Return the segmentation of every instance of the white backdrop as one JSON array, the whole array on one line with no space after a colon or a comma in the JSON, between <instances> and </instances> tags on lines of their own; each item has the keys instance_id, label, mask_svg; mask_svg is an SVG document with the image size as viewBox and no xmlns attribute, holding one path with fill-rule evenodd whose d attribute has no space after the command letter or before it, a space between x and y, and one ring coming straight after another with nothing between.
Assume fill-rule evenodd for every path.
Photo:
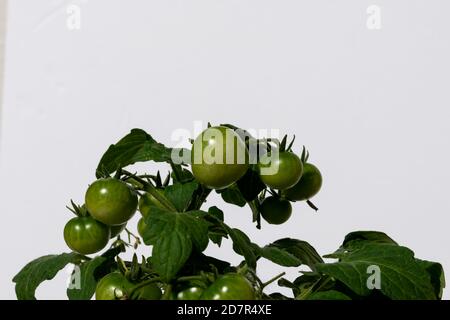
<instances>
[{"instance_id":1,"label":"white backdrop","mask_svg":"<svg viewBox=\"0 0 450 320\"><path fill-rule=\"evenodd\" d=\"M302 204L295 204L295 213L287 225L264 226L261 232L252 227L250 210L221 204L217 196L209 202L224 208L229 224L247 230L259 245L286 236L307 240L323 254L336 250L347 232L360 229L383 230L399 242L413 249L420 258L441 261L450 275L449 227L450 135L450 72L449 1L370 0L337 1L251 0L130 1L106 0L75 1L49 0L12 0L9 4L4 97L2 120L0 210L2 218L0 284L0 298L14 299L13 275L29 260L45 254L67 251L62 235L63 225L71 217L65 206L71 198L82 201L86 186L94 179L95 166L105 149L135 126L145 129L157 139L169 145L171 133L178 128L191 129L195 120L232 123L249 128L276 128L297 136L298 145L305 144L311 152L311 158L324 172L324 188L314 201L320 208L318 215ZM38 291L38 298L64 299L66 274L61 273L54 282L44 284ZM366 9L374 3L381 8L381 30L368 30ZM208 253L240 262L227 243L221 250L210 246ZM260 274L266 280L282 270L269 262L261 264ZM80 29L66 10L70 3L80 9ZM297 270L291 269L288 277L295 278Z\"/></svg>"}]
</instances>

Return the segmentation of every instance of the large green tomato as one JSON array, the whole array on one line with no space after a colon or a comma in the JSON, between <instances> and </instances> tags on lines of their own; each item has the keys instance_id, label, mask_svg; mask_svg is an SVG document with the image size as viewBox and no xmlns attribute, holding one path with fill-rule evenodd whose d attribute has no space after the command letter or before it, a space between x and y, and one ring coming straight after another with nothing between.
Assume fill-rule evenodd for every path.
<instances>
[{"instance_id":1,"label":"large green tomato","mask_svg":"<svg viewBox=\"0 0 450 320\"><path fill-rule=\"evenodd\" d=\"M294 201L301 201L310 199L320 191L322 184L322 176L318 168L312 164L308 163L304 163L304 170L301 178L298 183L291 188L283 191L283 195L288 199Z\"/></svg>"},{"instance_id":2,"label":"large green tomato","mask_svg":"<svg viewBox=\"0 0 450 320\"><path fill-rule=\"evenodd\" d=\"M93 254L103 249L107 244L110 238L110 227L88 216L86 217L75 217L68 221L64 228L64 239L69 248L81 254Z\"/></svg>"},{"instance_id":3,"label":"large green tomato","mask_svg":"<svg viewBox=\"0 0 450 320\"><path fill-rule=\"evenodd\" d=\"M206 289L203 293L200 298L202 300L255 300L255 292L253 287L251 283L243 276L238 274L230 273L220 277Z\"/></svg>"},{"instance_id":4,"label":"large green tomato","mask_svg":"<svg viewBox=\"0 0 450 320\"><path fill-rule=\"evenodd\" d=\"M289 201L272 196L271 196L263 200L260 210L262 217L269 223L278 225L283 223L287 221L290 217L292 212L292 207Z\"/></svg>"},{"instance_id":5,"label":"large green tomato","mask_svg":"<svg viewBox=\"0 0 450 320\"><path fill-rule=\"evenodd\" d=\"M280 152L276 158L273 154L275 159L271 159L271 155L269 154L262 156L258 165L261 179L268 187L281 190L289 188L295 185L301 178L303 170L303 166L299 157L295 154L291 152ZM269 168L273 169L273 172L264 172Z\"/></svg>"},{"instance_id":6,"label":"large green tomato","mask_svg":"<svg viewBox=\"0 0 450 320\"><path fill-rule=\"evenodd\" d=\"M151 211L151 206L153 206L166 210L165 206L160 203L154 196L147 192L140 197L139 202L139 210L144 217L148 217ZM164 190L160 189L156 189L158 193L162 194L163 196Z\"/></svg>"},{"instance_id":7,"label":"large green tomato","mask_svg":"<svg viewBox=\"0 0 450 320\"><path fill-rule=\"evenodd\" d=\"M100 179L91 184L88 189L85 196L85 202L88 212L97 220L109 225L120 225L128 221L133 216L137 209L138 199L136 192L129 187L125 182L114 178L108 178L104 179Z\"/></svg>"},{"instance_id":8,"label":"large green tomato","mask_svg":"<svg viewBox=\"0 0 450 320\"><path fill-rule=\"evenodd\" d=\"M160 300L162 293L159 287L154 283L150 283L133 291L131 298L129 295L135 286L139 285L131 282L122 274L118 272L113 272L102 278L98 283L96 287L95 296L96 300L119 300L123 299L144 300Z\"/></svg>"},{"instance_id":9,"label":"large green tomato","mask_svg":"<svg viewBox=\"0 0 450 320\"><path fill-rule=\"evenodd\" d=\"M231 129L221 126L209 128L202 132L194 141L191 152L192 171L196 180L210 188L216 189L220 189L228 187L242 177L249 168L247 150L245 144L239 136Z\"/></svg>"}]
</instances>

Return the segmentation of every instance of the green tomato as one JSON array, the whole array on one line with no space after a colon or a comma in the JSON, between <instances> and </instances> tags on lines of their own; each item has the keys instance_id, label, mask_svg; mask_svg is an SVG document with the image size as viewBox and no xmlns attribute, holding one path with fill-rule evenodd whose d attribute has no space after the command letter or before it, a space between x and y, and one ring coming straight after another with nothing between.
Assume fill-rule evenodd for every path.
<instances>
[{"instance_id":1,"label":"green tomato","mask_svg":"<svg viewBox=\"0 0 450 320\"><path fill-rule=\"evenodd\" d=\"M127 223L123 223L125 224L117 225L110 226L111 234L111 236L109 237L113 238L119 235L126 227Z\"/></svg>"},{"instance_id":2,"label":"green tomato","mask_svg":"<svg viewBox=\"0 0 450 320\"><path fill-rule=\"evenodd\" d=\"M166 210L165 206L160 203L154 196L147 192L140 197L139 202L139 210L141 213L143 217L148 217L151 211L151 207L153 206ZM160 189L156 189L158 193L162 194L163 196L164 190Z\"/></svg>"},{"instance_id":3,"label":"green tomato","mask_svg":"<svg viewBox=\"0 0 450 320\"><path fill-rule=\"evenodd\" d=\"M138 222L137 228L138 230L139 235L143 238L144 230L146 229L146 225L145 218L143 217L141 217Z\"/></svg>"},{"instance_id":4,"label":"green tomato","mask_svg":"<svg viewBox=\"0 0 450 320\"><path fill-rule=\"evenodd\" d=\"M70 249L81 254L90 254L95 253L103 249L107 244L110 238L110 228L106 225L89 216L84 217L75 217L68 221L64 228L64 240Z\"/></svg>"},{"instance_id":5,"label":"green tomato","mask_svg":"<svg viewBox=\"0 0 450 320\"><path fill-rule=\"evenodd\" d=\"M178 292L176 295L176 299L179 300L199 300L204 290L203 288L193 286L195 287L191 287Z\"/></svg>"},{"instance_id":6,"label":"green tomato","mask_svg":"<svg viewBox=\"0 0 450 320\"><path fill-rule=\"evenodd\" d=\"M98 282L96 287L95 296L96 300L115 300L126 299L128 292L133 288L133 284L128 281L125 276L118 272L114 272L105 276Z\"/></svg>"},{"instance_id":7,"label":"green tomato","mask_svg":"<svg viewBox=\"0 0 450 320\"><path fill-rule=\"evenodd\" d=\"M96 300L119 300L123 299L142 300L159 300L162 295L161 289L154 283L150 283L135 290L133 290L138 284L132 283L122 274L118 272L113 272L102 278L98 283L96 287L95 296ZM128 294L132 294L131 298Z\"/></svg>"},{"instance_id":8,"label":"green tomato","mask_svg":"<svg viewBox=\"0 0 450 320\"><path fill-rule=\"evenodd\" d=\"M262 156L258 165L261 179L268 187L281 190L289 188L295 185L301 178L303 170L303 166L299 157L295 154L291 152L280 152L278 155L278 159L271 159L270 153ZM271 168L270 172L264 172L270 168Z\"/></svg>"},{"instance_id":9,"label":"green tomato","mask_svg":"<svg viewBox=\"0 0 450 320\"><path fill-rule=\"evenodd\" d=\"M226 188L241 178L249 168L247 150L245 144L237 134L231 129L221 126L209 128L202 132L194 141L191 152L192 171L196 180L210 188L217 189Z\"/></svg>"},{"instance_id":10,"label":"green tomato","mask_svg":"<svg viewBox=\"0 0 450 320\"><path fill-rule=\"evenodd\" d=\"M268 223L277 225L281 224L285 222L290 218L292 211L292 207L289 201L272 196L271 196L263 200L260 210L262 216Z\"/></svg>"},{"instance_id":11,"label":"green tomato","mask_svg":"<svg viewBox=\"0 0 450 320\"><path fill-rule=\"evenodd\" d=\"M128 221L133 216L137 209L138 199L136 193L123 181L113 178L107 178L105 179L100 179L91 184L86 192L85 199L86 207L89 213L97 220L109 225L120 225Z\"/></svg>"},{"instance_id":12,"label":"green tomato","mask_svg":"<svg viewBox=\"0 0 450 320\"><path fill-rule=\"evenodd\" d=\"M283 196L290 200L295 201L301 201L310 199L319 192L321 188L323 179L321 174L318 168L312 164L308 163L304 163L304 169L303 174L301 178L298 183L291 188L283 191Z\"/></svg>"},{"instance_id":13,"label":"green tomato","mask_svg":"<svg viewBox=\"0 0 450 320\"><path fill-rule=\"evenodd\" d=\"M130 298L133 300L160 300L162 295L162 292L160 288L154 283L150 283L138 289L134 292Z\"/></svg>"},{"instance_id":14,"label":"green tomato","mask_svg":"<svg viewBox=\"0 0 450 320\"><path fill-rule=\"evenodd\" d=\"M253 287L251 283L243 276L238 274L231 273L221 276L204 291L200 298L202 300L255 300L255 292Z\"/></svg>"}]
</instances>

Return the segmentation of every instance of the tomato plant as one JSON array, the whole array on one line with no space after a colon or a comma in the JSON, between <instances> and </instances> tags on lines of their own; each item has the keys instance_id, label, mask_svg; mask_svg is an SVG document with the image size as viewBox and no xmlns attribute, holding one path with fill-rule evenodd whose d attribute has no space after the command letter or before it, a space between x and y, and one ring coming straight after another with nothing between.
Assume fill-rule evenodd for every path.
<instances>
[{"instance_id":1,"label":"tomato plant","mask_svg":"<svg viewBox=\"0 0 450 320\"><path fill-rule=\"evenodd\" d=\"M69 218L64 230L64 239L71 252L42 256L30 262L14 277L17 299L35 299L36 288L44 281L51 279L68 264L74 264L80 272L82 287L67 288L67 296L71 299L123 299L205 300L228 299L248 300L259 299L311 300L330 299L441 299L445 283L443 268L440 263L418 259L411 250L399 244L381 231L357 231L347 234L337 250L325 256L334 261L326 262L308 241L286 237L267 243L258 243L243 231L225 222L226 213L206 201L213 191L218 193L225 202L241 207L248 207L248 219L261 229L261 219L268 221L268 236L272 237L272 224L290 225L290 230L315 229L322 238L324 234L319 224L307 223L299 224L292 212L297 210L295 201L304 201L314 209L318 208L309 200L320 191L323 182L320 170L309 162L309 153L304 146L300 154L295 153L294 138L288 145L286 136L280 141L271 137L254 138L246 131L228 123L208 128L193 141L191 150L167 147L142 129L135 129L106 150L95 171L96 180L87 187L84 206L73 203L69 208L77 217ZM215 245L218 249L224 241L231 241L232 249L242 259L238 266L205 254L205 249ZM127 167L136 163L150 161L167 164L170 174L163 180L160 174L129 172ZM298 269L299 277L288 278L283 271L278 274L262 274L258 266L261 260L271 261L280 270L285 267ZM368 286L369 269L381 273L382 286L374 289ZM130 260L125 255L139 246L145 246L148 255L138 259L136 252ZM268 292L267 286L276 282L285 292ZM141 215L136 227L130 221L138 207ZM265 169L271 166L277 169L269 175ZM87 256L104 250L96 256ZM183 155L175 160L174 154Z\"/></svg>"}]
</instances>

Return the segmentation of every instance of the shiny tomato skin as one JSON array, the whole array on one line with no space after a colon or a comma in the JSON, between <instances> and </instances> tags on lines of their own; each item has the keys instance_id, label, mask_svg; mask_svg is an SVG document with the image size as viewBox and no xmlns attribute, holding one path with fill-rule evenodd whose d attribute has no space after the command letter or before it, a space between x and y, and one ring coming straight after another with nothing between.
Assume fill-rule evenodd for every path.
<instances>
[{"instance_id":1,"label":"shiny tomato skin","mask_svg":"<svg viewBox=\"0 0 450 320\"><path fill-rule=\"evenodd\" d=\"M260 177L264 184L273 189L283 190L294 186L301 178L303 171L303 165L299 157L295 154L291 152L279 152L278 159L271 159L269 154L262 156L259 163ZM263 170L273 166L275 172L267 173Z\"/></svg>"},{"instance_id":2,"label":"shiny tomato skin","mask_svg":"<svg viewBox=\"0 0 450 320\"><path fill-rule=\"evenodd\" d=\"M107 244L110 238L110 228L106 225L89 216L84 217L75 217L67 222L64 228L64 239L69 248L76 252L86 255L95 253L103 249Z\"/></svg>"},{"instance_id":3,"label":"shiny tomato skin","mask_svg":"<svg viewBox=\"0 0 450 320\"><path fill-rule=\"evenodd\" d=\"M159 300L162 295L161 289L154 283L150 283L135 290L133 289L140 284L138 283L131 283L124 275L119 272L113 272L101 278L96 287L95 296L96 300L119 300L123 299L142 300Z\"/></svg>"},{"instance_id":4,"label":"shiny tomato skin","mask_svg":"<svg viewBox=\"0 0 450 320\"><path fill-rule=\"evenodd\" d=\"M96 287L95 296L96 300L117 300L124 299L133 286L125 277L125 276L118 272L114 272L105 276L98 282Z\"/></svg>"},{"instance_id":5,"label":"shiny tomato skin","mask_svg":"<svg viewBox=\"0 0 450 320\"><path fill-rule=\"evenodd\" d=\"M85 196L85 202L87 210L95 219L108 225L120 225L127 222L134 214L137 210L138 198L136 192L129 187L125 182L114 178L108 178L104 179L100 179L91 184L88 189Z\"/></svg>"},{"instance_id":6,"label":"shiny tomato skin","mask_svg":"<svg viewBox=\"0 0 450 320\"><path fill-rule=\"evenodd\" d=\"M176 294L176 299L179 300L199 300L204 291L204 289L199 287L194 286L180 291Z\"/></svg>"},{"instance_id":7,"label":"shiny tomato skin","mask_svg":"<svg viewBox=\"0 0 450 320\"><path fill-rule=\"evenodd\" d=\"M299 201L308 200L315 196L320 190L322 186L323 180L321 173L318 168L314 165L310 163L304 163L304 170L301 178L297 184L292 187L288 189L283 191L283 196L290 200L295 201Z\"/></svg>"},{"instance_id":8,"label":"shiny tomato skin","mask_svg":"<svg viewBox=\"0 0 450 320\"><path fill-rule=\"evenodd\" d=\"M231 129L221 126L209 128L202 132L194 141L191 152L192 172L197 181L210 188L215 189L222 189L229 186L241 178L249 168L248 159L248 153L245 144L239 136Z\"/></svg>"},{"instance_id":9,"label":"shiny tomato skin","mask_svg":"<svg viewBox=\"0 0 450 320\"><path fill-rule=\"evenodd\" d=\"M255 300L255 291L251 283L244 276L237 274L233 274L232 273L221 276L206 289L203 293L200 298L202 300Z\"/></svg>"}]
</instances>

